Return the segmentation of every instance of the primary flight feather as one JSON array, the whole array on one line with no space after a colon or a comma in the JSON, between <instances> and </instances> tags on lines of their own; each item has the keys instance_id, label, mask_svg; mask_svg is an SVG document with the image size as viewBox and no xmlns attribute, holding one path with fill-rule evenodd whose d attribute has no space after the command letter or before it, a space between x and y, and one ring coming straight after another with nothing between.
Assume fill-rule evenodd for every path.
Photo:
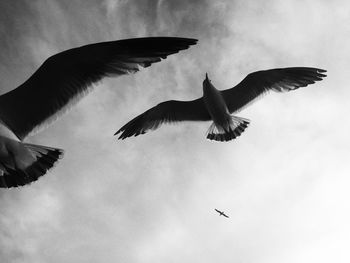
<instances>
[{"instance_id":1,"label":"primary flight feather","mask_svg":"<svg viewBox=\"0 0 350 263\"><path fill-rule=\"evenodd\" d=\"M147 67L154 63L158 62L170 55L193 46L198 40L185 38L167 37L151 37L149 38L139 38L97 43L67 50L52 56L47 59L31 77L17 88L0 96L0 187L13 187L27 184L36 180L47 172L62 155L63 150L44 146L22 143L26 137L36 132L41 128L49 124L68 108L74 104L91 89L92 84L107 76L112 76L116 77L137 72L140 67Z\"/></svg>"},{"instance_id":2,"label":"primary flight feather","mask_svg":"<svg viewBox=\"0 0 350 263\"><path fill-rule=\"evenodd\" d=\"M250 122L249 120L231 114L236 112L263 94L269 91L282 92L286 92L300 88L316 82L322 80L325 75L326 70L308 67L292 67L288 68L280 68L254 72L246 76L239 84L232 88L220 91L213 86L207 75L203 83L203 97L190 101L178 101L172 100L163 102L152 108L130 121L118 130L115 135L120 133L119 139L124 139L133 136L137 136L146 132L157 128L163 123L186 121L214 121L207 132L207 138L211 140L222 141L229 141L239 136L247 127Z\"/></svg>"}]
</instances>

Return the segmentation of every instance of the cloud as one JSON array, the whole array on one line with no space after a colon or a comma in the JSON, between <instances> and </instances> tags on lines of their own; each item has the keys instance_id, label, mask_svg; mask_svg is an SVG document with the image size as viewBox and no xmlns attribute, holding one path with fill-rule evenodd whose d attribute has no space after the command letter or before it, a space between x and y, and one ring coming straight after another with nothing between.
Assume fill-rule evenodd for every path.
<instances>
[{"instance_id":1,"label":"cloud","mask_svg":"<svg viewBox=\"0 0 350 263\"><path fill-rule=\"evenodd\" d=\"M67 153L55 169L37 182L26 188L0 191L0 259L5 262L152 262L156 261L207 262L257 262L311 262L314 257L321 263L339 254L338 262L348 257L340 251L348 241L347 212L347 172L348 140L346 75L349 31L345 2L281 1L105 1L98 4L94 1L21 1L0 3L0 44L2 49L0 67L2 93L24 82L49 55L69 48L94 42L133 37L165 35L199 38L198 45L165 60L132 76L104 80L70 112L46 130L30 138L31 142L64 148ZM324 67L329 70L329 77L324 81L292 93L270 95L237 115L251 119L252 123L245 133L232 143L223 144L208 142L204 137L210 123L186 123L164 126L158 130L131 140L117 141L113 133L130 119L162 101L172 99L193 99L202 95L201 86L205 72L209 73L215 86L220 89L230 88L251 71L269 68L300 65ZM221 209L230 215L230 220L222 220L213 211L214 207Z\"/></svg>"}]
</instances>

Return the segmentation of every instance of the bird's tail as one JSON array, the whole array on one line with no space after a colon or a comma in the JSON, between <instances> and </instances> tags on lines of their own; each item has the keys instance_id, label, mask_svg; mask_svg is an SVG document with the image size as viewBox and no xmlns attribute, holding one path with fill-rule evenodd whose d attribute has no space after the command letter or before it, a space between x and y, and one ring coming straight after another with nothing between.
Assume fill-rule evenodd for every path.
<instances>
[{"instance_id":1,"label":"bird's tail","mask_svg":"<svg viewBox=\"0 0 350 263\"><path fill-rule=\"evenodd\" d=\"M28 163L24 167L24 163L19 168L20 161L17 161L15 166L11 165L1 164L0 183L0 188L8 188L22 186L30 183L36 181L40 177L44 175L48 170L52 168L57 161L63 156L63 150L49 147L45 146L23 143L21 143L26 150L24 162Z\"/></svg>"},{"instance_id":2,"label":"bird's tail","mask_svg":"<svg viewBox=\"0 0 350 263\"><path fill-rule=\"evenodd\" d=\"M213 122L209 128L207 134L207 139L211 140L222 141L229 141L241 135L243 132L248 126L250 122L250 120L235 116L231 116L231 121L229 126L227 130L224 127L217 125Z\"/></svg>"}]
</instances>

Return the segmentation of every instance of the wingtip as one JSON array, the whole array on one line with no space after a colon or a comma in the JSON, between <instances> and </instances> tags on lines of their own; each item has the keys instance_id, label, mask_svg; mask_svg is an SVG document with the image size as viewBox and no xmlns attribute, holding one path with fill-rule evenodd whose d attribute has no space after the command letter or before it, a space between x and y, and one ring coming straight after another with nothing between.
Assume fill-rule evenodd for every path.
<instances>
[{"instance_id":1,"label":"wingtip","mask_svg":"<svg viewBox=\"0 0 350 263\"><path fill-rule=\"evenodd\" d=\"M328 70L317 68L316 69L316 73L319 78L321 78L318 80L323 80L323 78L327 77L327 75L323 73L326 73L327 71Z\"/></svg>"},{"instance_id":2,"label":"wingtip","mask_svg":"<svg viewBox=\"0 0 350 263\"><path fill-rule=\"evenodd\" d=\"M327 70L319 68L314 67L316 68L308 68L311 70L318 74L319 74L323 77L327 75L322 74L327 72Z\"/></svg>"},{"instance_id":3,"label":"wingtip","mask_svg":"<svg viewBox=\"0 0 350 263\"><path fill-rule=\"evenodd\" d=\"M193 45L197 44L198 40L199 39L191 38L177 37L173 37L174 39L176 38L182 41L186 41L188 44Z\"/></svg>"},{"instance_id":4,"label":"wingtip","mask_svg":"<svg viewBox=\"0 0 350 263\"><path fill-rule=\"evenodd\" d=\"M118 130L115 134L114 132L114 136L118 136L116 135L120 134L118 138L116 139L119 140L124 140L127 136L126 137L124 133L120 133L122 132L122 130Z\"/></svg>"},{"instance_id":5,"label":"wingtip","mask_svg":"<svg viewBox=\"0 0 350 263\"><path fill-rule=\"evenodd\" d=\"M197 44L199 40L197 39L190 38L188 39L192 42L191 45L196 45Z\"/></svg>"}]
</instances>

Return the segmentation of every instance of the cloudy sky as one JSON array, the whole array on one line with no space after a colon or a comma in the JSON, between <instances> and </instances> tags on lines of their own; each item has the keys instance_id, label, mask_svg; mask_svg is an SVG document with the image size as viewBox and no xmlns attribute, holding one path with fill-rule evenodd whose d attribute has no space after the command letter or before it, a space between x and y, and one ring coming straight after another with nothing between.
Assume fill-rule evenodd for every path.
<instances>
[{"instance_id":1,"label":"cloudy sky","mask_svg":"<svg viewBox=\"0 0 350 263\"><path fill-rule=\"evenodd\" d=\"M47 57L60 51L89 43L144 36L174 36L198 38L199 44L131 76L105 79L71 111L47 129L26 141L65 149L65 156L52 171L35 183L19 189L0 190L0 261L21 263L62 262L139 262L144 263L153 262L292 263L350 262L350 220L349 135L350 131L348 98L350 94L347 77L350 69L350 5L349 1L241 0L178 0L107 0L103 1L83 0L68 1L60 0L2 0L0 4L0 87L2 94L16 87L28 78ZM217 89L230 88L252 71L287 66L311 66L328 69L328 76L324 81L287 94L270 94L237 115L251 120L251 125L240 138L228 143L219 143L206 140L205 135L210 123L185 123L163 126L159 130L120 142L112 134L132 118L161 101L172 99L193 99L202 95L202 83L206 71ZM213 208L224 210L231 218L218 217Z\"/></svg>"}]
</instances>

